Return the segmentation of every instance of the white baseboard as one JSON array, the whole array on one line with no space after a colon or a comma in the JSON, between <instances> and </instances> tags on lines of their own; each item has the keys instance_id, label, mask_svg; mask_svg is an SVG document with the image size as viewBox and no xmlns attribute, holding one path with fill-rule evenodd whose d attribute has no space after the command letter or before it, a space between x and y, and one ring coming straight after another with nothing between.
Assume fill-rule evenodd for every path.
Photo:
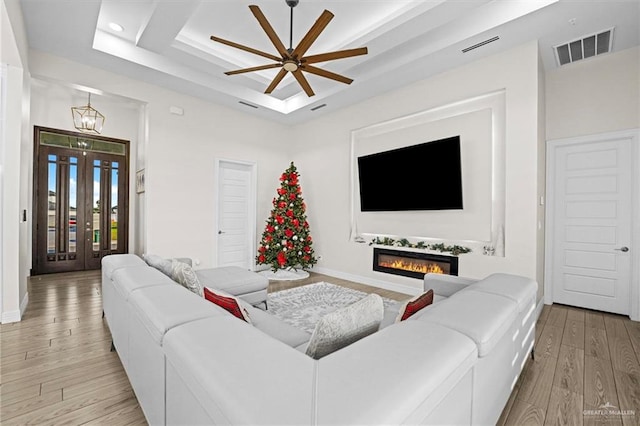
<instances>
[{"instance_id":1,"label":"white baseboard","mask_svg":"<svg viewBox=\"0 0 640 426\"><path fill-rule=\"evenodd\" d=\"M21 321L22 316L28 304L29 299L27 291L20 305L19 310L15 310L4 312L2 314L0 321L3 324L17 322Z\"/></svg>"},{"instance_id":2,"label":"white baseboard","mask_svg":"<svg viewBox=\"0 0 640 426\"><path fill-rule=\"evenodd\" d=\"M540 299L537 304L535 314L536 320L540 317L544 304L544 297Z\"/></svg>"},{"instance_id":3,"label":"white baseboard","mask_svg":"<svg viewBox=\"0 0 640 426\"><path fill-rule=\"evenodd\" d=\"M20 310L13 310L11 311L3 312L2 314L1 323L4 324L8 323L19 322L21 319Z\"/></svg>"},{"instance_id":4,"label":"white baseboard","mask_svg":"<svg viewBox=\"0 0 640 426\"><path fill-rule=\"evenodd\" d=\"M406 286L404 285L368 277L357 275L320 267L314 266L311 271L338 278L363 284L369 285L388 290L410 295L414 296L420 294L422 290L422 285L418 288Z\"/></svg>"}]
</instances>

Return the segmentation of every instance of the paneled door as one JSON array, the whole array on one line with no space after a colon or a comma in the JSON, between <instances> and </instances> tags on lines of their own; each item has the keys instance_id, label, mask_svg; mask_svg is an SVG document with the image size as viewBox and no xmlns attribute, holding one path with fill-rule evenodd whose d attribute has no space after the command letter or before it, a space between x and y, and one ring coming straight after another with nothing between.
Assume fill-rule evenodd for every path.
<instances>
[{"instance_id":1,"label":"paneled door","mask_svg":"<svg viewBox=\"0 0 640 426\"><path fill-rule=\"evenodd\" d=\"M553 290L553 302L628 315L630 311L631 255L632 229L631 202L631 146L629 138L617 138L590 141L586 138L585 142L564 144L552 147L548 165L552 168L548 185L550 191L549 220L551 244L547 279L551 279Z\"/></svg>"},{"instance_id":2,"label":"paneled door","mask_svg":"<svg viewBox=\"0 0 640 426\"><path fill-rule=\"evenodd\" d=\"M128 240L128 143L114 139L94 137L76 133L35 127L36 147L34 167L34 226L32 274L99 269L101 265L101 258L111 253L126 253Z\"/></svg>"},{"instance_id":3,"label":"paneled door","mask_svg":"<svg viewBox=\"0 0 640 426\"><path fill-rule=\"evenodd\" d=\"M248 270L253 270L255 266L254 258L255 254L256 226L255 212L256 208L255 197L255 163L226 160L218 160L217 165L218 192L217 215L217 266L238 266Z\"/></svg>"}]
</instances>

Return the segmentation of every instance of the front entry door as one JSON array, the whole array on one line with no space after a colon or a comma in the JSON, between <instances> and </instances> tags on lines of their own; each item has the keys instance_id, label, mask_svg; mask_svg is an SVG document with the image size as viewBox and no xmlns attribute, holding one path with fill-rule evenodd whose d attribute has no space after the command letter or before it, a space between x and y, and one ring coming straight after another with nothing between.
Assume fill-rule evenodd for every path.
<instances>
[{"instance_id":1,"label":"front entry door","mask_svg":"<svg viewBox=\"0 0 640 426\"><path fill-rule=\"evenodd\" d=\"M128 229L127 223L128 209L128 171L126 149L116 153L100 152L96 149L109 150L84 135L69 132L61 133L36 128L37 155L34 170L34 208L35 214L33 274L99 269L101 265L101 258L111 253L127 253ZM59 142L65 139L71 141L68 147L62 147Z\"/></svg>"},{"instance_id":2,"label":"front entry door","mask_svg":"<svg viewBox=\"0 0 640 426\"><path fill-rule=\"evenodd\" d=\"M629 138L614 138L603 141L587 141L583 143L555 146L550 151L553 157L549 163L552 169L550 186L553 196L551 209L552 229L550 276L552 281L554 302L627 315L630 311L631 251L631 148Z\"/></svg>"}]
</instances>

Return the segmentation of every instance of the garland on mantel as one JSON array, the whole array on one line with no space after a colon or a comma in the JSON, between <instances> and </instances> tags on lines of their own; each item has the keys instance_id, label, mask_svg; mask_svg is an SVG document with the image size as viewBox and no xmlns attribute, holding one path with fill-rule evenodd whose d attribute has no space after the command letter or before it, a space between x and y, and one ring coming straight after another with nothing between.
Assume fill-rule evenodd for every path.
<instances>
[{"instance_id":1,"label":"garland on mantel","mask_svg":"<svg viewBox=\"0 0 640 426\"><path fill-rule=\"evenodd\" d=\"M376 237L368 245L380 245L401 247L414 248L438 251L441 252L449 252L453 255L456 256L460 254L469 253L472 251L470 248L457 245L448 246L442 243L432 244L425 243L423 240L416 243L411 243L408 239L404 238L397 240L391 238L385 237L384 238Z\"/></svg>"}]
</instances>

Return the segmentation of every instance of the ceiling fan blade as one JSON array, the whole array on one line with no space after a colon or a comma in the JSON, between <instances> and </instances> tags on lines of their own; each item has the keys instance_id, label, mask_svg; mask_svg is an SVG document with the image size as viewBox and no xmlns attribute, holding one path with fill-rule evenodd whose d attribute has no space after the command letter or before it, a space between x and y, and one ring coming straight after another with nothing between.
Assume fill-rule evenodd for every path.
<instances>
[{"instance_id":1,"label":"ceiling fan blade","mask_svg":"<svg viewBox=\"0 0 640 426\"><path fill-rule=\"evenodd\" d=\"M347 84L351 84L354 80L343 76L326 70L309 65L304 65L300 68L307 72L320 76L337 81Z\"/></svg>"},{"instance_id":2,"label":"ceiling fan blade","mask_svg":"<svg viewBox=\"0 0 640 426\"><path fill-rule=\"evenodd\" d=\"M282 80L285 76L287 72L283 67L275 77L267 88L264 93L269 94L273 92L273 91Z\"/></svg>"},{"instance_id":3,"label":"ceiling fan blade","mask_svg":"<svg viewBox=\"0 0 640 426\"><path fill-rule=\"evenodd\" d=\"M295 58L299 58L303 57L306 52L324 29L332 19L334 16L330 11L324 10L320 17L316 21L309 31L305 35L296 47L292 53L291 56Z\"/></svg>"},{"instance_id":4,"label":"ceiling fan blade","mask_svg":"<svg viewBox=\"0 0 640 426\"><path fill-rule=\"evenodd\" d=\"M264 65L248 68L241 69L232 71L228 71L223 74L229 75L233 75L250 72L257 71L274 68L281 67L282 67L282 64L278 63L273 64L265 65Z\"/></svg>"},{"instance_id":5,"label":"ceiling fan blade","mask_svg":"<svg viewBox=\"0 0 640 426\"><path fill-rule=\"evenodd\" d=\"M367 54L369 50L365 47L361 47L363 48L358 48L338 51L323 53L324 54L313 55L301 58L301 63L306 64L322 62L339 59Z\"/></svg>"},{"instance_id":6,"label":"ceiling fan blade","mask_svg":"<svg viewBox=\"0 0 640 426\"><path fill-rule=\"evenodd\" d=\"M249 47L227 40L217 37L211 35L210 39L217 42L236 48L242 50L279 62L282 61L282 58L253 48Z\"/></svg>"},{"instance_id":7,"label":"ceiling fan blade","mask_svg":"<svg viewBox=\"0 0 640 426\"><path fill-rule=\"evenodd\" d=\"M289 58L289 53L262 12L258 6L254 5L250 5L249 7L252 12L267 35L277 50L282 56L282 58Z\"/></svg>"},{"instance_id":8,"label":"ceiling fan blade","mask_svg":"<svg viewBox=\"0 0 640 426\"><path fill-rule=\"evenodd\" d=\"M312 89L307 80L302 73L303 72L299 69L297 70L292 72L293 75L296 79L307 95L310 97L315 95Z\"/></svg>"}]
</instances>

